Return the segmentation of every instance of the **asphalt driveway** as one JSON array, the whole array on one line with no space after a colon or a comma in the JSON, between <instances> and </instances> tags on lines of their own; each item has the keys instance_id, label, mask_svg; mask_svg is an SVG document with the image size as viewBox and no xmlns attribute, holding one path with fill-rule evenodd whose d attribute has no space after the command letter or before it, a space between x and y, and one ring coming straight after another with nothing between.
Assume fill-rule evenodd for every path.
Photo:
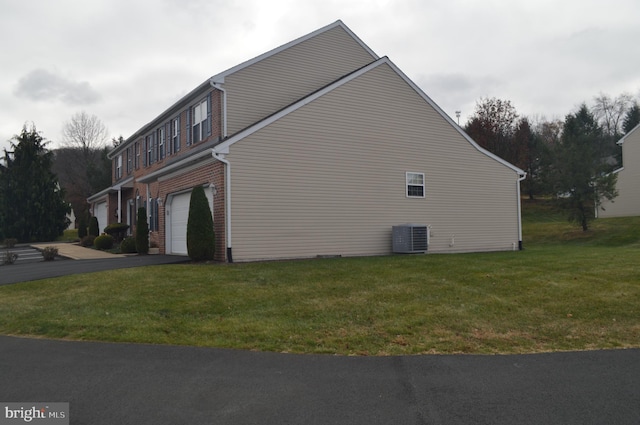
<instances>
[{"instance_id":1,"label":"asphalt driveway","mask_svg":"<svg viewBox=\"0 0 640 425\"><path fill-rule=\"evenodd\" d=\"M57 277L74 274L95 272L116 269L151 265L170 264L185 262L189 261L189 257L179 256L157 255L147 255L117 256L113 255L107 258L95 259L80 259L76 260L66 259L60 259L50 262L43 261L0 266L0 285Z\"/></svg>"},{"instance_id":2,"label":"asphalt driveway","mask_svg":"<svg viewBox=\"0 0 640 425\"><path fill-rule=\"evenodd\" d=\"M190 347L57 341L0 336L0 401L37 402L70 402L70 424L278 424L546 424L640 424L640 350L629 350L502 356L473 356L351 357L265 353Z\"/></svg>"}]
</instances>

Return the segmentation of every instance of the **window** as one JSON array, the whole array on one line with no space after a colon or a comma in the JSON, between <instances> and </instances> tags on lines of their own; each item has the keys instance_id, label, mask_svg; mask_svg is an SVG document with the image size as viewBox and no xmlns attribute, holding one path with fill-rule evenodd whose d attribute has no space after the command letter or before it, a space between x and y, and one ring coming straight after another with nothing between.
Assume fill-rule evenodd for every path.
<instances>
[{"instance_id":1,"label":"window","mask_svg":"<svg viewBox=\"0 0 640 425\"><path fill-rule=\"evenodd\" d=\"M139 142L135 142L134 145L134 156L135 154L134 165L135 169L139 169L140 165L140 144Z\"/></svg>"},{"instance_id":2,"label":"window","mask_svg":"<svg viewBox=\"0 0 640 425\"><path fill-rule=\"evenodd\" d=\"M129 147L126 152L127 152L127 174L131 174L132 170L133 162L133 154L132 147Z\"/></svg>"},{"instance_id":3,"label":"window","mask_svg":"<svg viewBox=\"0 0 640 425\"><path fill-rule=\"evenodd\" d=\"M198 142L204 139L207 135L208 113L208 102L209 101L205 100L193 108L193 120L192 133L193 131L192 143Z\"/></svg>"},{"instance_id":4,"label":"window","mask_svg":"<svg viewBox=\"0 0 640 425\"><path fill-rule=\"evenodd\" d=\"M157 137L158 141L158 160L160 160L164 159L165 155L165 129L166 128L162 127L158 129L158 133Z\"/></svg>"},{"instance_id":5,"label":"window","mask_svg":"<svg viewBox=\"0 0 640 425\"><path fill-rule=\"evenodd\" d=\"M406 172L406 182L407 188L406 197L415 197L424 198L425 194L424 173Z\"/></svg>"},{"instance_id":6,"label":"window","mask_svg":"<svg viewBox=\"0 0 640 425\"><path fill-rule=\"evenodd\" d=\"M116 161L116 179L118 180L122 178L122 169L123 161L122 154L121 154L117 156Z\"/></svg>"},{"instance_id":7,"label":"window","mask_svg":"<svg viewBox=\"0 0 640 425\"><path fill-rule=\"evenodd\" d=\"M153 135L148 135L146 138L146 165L150 166L153 162Z\"/></svg>"},{"instance_id":8,"label":"window","mask_svg":"<svg viewBox=\"0 0 640 425\"><path fill-rule=\"evenodd\" d=\"M154 199L152 197L149 201L149 231L159 231L159 198Z\"/></svg>"},{"instance_id":9,"label":"window","mask_svg":"<svg viewBox=\"0 0 640 425\"><path fill-rule=\"evenodd\" d=\"M175 153L179 151L180 150L179 131L179 118L176 118L171 121L171 130L172 148L172 152Z\"/></svg>"}]
</instances>

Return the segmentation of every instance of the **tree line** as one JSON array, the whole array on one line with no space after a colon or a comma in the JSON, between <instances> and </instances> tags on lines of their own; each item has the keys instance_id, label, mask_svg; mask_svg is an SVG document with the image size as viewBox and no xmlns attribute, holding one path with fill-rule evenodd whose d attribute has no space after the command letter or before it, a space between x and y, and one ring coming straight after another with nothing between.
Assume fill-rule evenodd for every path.
<instances>
[{"instance_id":1,"label":"tree line","mask_svg":"<svg viewBox=\"0 0 640 425\"><path fill-rule=\"evenodd\" d=\"M520 117L511 101L494 98L483 98L478 101L475 110L464 127L467 134L481 146L527 172L527 179L522 182L522 192L531 199L538 197L550 197L566 212L569 220L578 223L585 231L595 216L595 211L604 199L612 200L617 196L616 177L612 172L621 166L621 148L616 144L624 135L640 124L640 105L631 95L624 93L616 97L603 94L594 97L592 105L582 103L576 111L565 116L564 120L554 119Z\"/></svg>"}]
</instances>

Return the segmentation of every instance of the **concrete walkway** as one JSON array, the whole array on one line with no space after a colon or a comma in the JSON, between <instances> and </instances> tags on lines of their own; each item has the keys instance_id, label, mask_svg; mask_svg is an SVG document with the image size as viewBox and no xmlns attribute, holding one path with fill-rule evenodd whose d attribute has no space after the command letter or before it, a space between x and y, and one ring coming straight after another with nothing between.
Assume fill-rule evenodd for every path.
<instances>
[{"instance_id":1,"label":"concrete walkway","mask_svg":"<svg viewBox=\"0 0 640 425\"><path fill-rule=\"evenodd\" d=\"M114 254L94 249L83 247L79 245L71 243L64 243L60 242L58 243L53 242L49 243L44 243L32 244L31 246L39 250L42 250L47 247L56 247L58 250L58 255L66 258L75 260L84 259L110 259L124 257L124 255Z\"/></svg>"}]
</instances>

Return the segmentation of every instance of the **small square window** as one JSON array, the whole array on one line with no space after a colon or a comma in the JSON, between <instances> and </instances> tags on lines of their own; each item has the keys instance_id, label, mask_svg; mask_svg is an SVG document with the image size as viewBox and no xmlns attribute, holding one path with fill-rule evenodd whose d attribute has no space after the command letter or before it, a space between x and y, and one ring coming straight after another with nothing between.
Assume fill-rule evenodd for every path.
<instances>
[{"instance_id":1,"label":"small square window","mask_svg":"<svg viewBox=\"0 0 640 425\"><path fill-rule=\"evenodd\" d=\"M406 185L407 189L406 196L409 197L414 197L425 198L425 182L424 173L406 172Z\"/></svg>"}]
</instances>

